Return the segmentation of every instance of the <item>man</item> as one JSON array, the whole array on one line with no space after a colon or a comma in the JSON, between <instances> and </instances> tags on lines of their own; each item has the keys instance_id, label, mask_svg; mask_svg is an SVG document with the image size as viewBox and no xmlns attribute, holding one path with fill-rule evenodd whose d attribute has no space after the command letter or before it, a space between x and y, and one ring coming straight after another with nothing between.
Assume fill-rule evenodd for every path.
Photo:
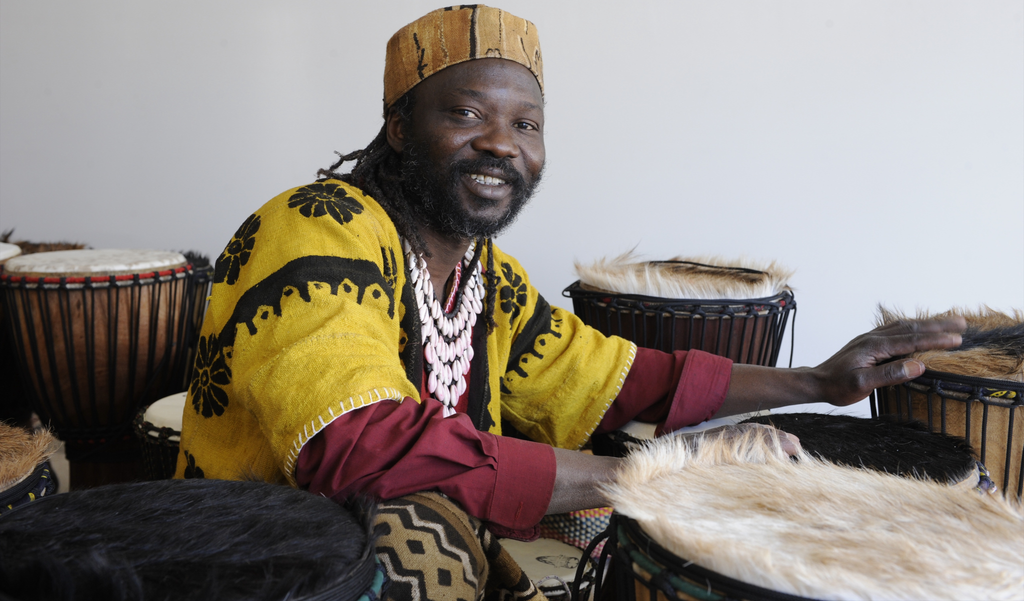
<instances>
[{"instance_id":1,"label":"man","mask_svg":"<svg viewBox=\"0 0 1024 601\"><path fill-rule=\"evenodd\" d=\"M480 519L494 532L528 537L543 515L604 505L597 485L612 478L619 460L576 452L595 431L612 431L633 418L659 422L663 432L718 416L821 400L844 406L864 398L873 388L919 376L924 366L912 360L885 361L921 348L956 346L964 323L958 320L907 323L863 335L817 368L782 370L741 365L701 352L660 353L600 334L541 298L518 263L490 241L512 222L540 180L545 160L542 60L535 26L497 9L475 5L437 10L398 31L388 44L385 72L385 124L372 144L321 172L323 180L287 192L270 201L244 222L217 262L214 290L203 330L182 433L178 477L254 478L291 483L342 501L358 493L391 500L422 491L439 491L447 496L417 499L416 515L469 524L465 539L477 535L489 546ZM394 584L430 596L431 586L445 586L446 577L423 576L404 582L416 558L393 550L401 544L386 542L377 546ZM358 161L350 174L335 173L346 160ZM500 435L514 429L523 439Z\"/></svg>"}]
</instances>

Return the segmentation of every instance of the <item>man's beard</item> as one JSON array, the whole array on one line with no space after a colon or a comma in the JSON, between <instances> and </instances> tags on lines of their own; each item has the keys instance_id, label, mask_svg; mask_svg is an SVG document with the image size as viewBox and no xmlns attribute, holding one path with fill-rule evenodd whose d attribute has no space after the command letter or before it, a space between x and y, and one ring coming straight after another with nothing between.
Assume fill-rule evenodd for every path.
<instances>
[{"instance_id":1,"label":"man's beard","mask_svg":"<svg viewBox=\"0 0 1024 601\"><path fill-rule=\"evenodd\" d=\"M542 170L529 182L515 168L509 158L484 157L477 159L467 159L444 165L436 165L423 158L427 156L426 148L419 144L411 142L404 147L401 168L402 186L419 218L441 235L453 238L495 237L513 223L534 192L541 179ZM455 193L462 184L461 179L464 175L498 168L502 173L501 177L512 189L511 199L504 213L496 218L481 218L468 213ZM496 201L475 196L475 202L482 206L494 205Z\"/></svg>"}]
</instances>

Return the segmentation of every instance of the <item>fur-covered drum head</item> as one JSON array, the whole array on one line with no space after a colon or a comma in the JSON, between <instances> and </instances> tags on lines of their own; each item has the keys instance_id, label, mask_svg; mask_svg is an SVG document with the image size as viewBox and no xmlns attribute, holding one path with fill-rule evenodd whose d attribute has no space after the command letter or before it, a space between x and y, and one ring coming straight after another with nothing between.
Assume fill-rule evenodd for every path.
<instances>
[{"instance_id":1,"label":"fur-covered drum head","mask_svg":"<svg viewBox=\"0 0 1024 601\"><path fill-rule=\"evenodd\" d=\"M1017 501L929 481L829 463L803 451L795 460L785 455L777 438L767 438L754 431L739 437L709 436L697 443L673 437L660 438L628 457L615 482L605 490L616 511L610 543L622 586L616 599L762 599L803 597L821 599L1020 599L1024 593L1024 510Z\"/></svg>"},{"instance_id":2,"label":"fur-covered drum head","mask_svg":"<svg viewBox=\"0 0 1024 601\"><path fill-rule=\"evenodd\" d=\"M723 260L717 257L677 258L665 261L639 261L631 252L611 260L601 260L591 265L575 264L579 280L564 290L563 295L572 298L575 312L584 322L606 334L621 336L641 346L667 351L697 349L728 357L735 362L775 366L789 315L796 307L792 291L786 282L792 273L772 262L766 264Z\"/></svg>"},{"instance_id":3,"label":"fur-covered drum head","mask_svg":"<svg viewBox=\"0 0 1024 601\"><path fill-rule=\"evenodd\" d=\"M955 349L926 351L910 355L924 363L927 369L921 377L901 385L876 390L871 403L873 415L891 415L900 420L916 420L926 423L931 431L945 433L966 439L990 472L992 480L1007 494L1021 499L1024 489L1024 312L1016 310L1011 315L985 309L977 312L956 310L945 313L965 316L967 323L961 346ZM904 317L882 308L879 321L882 325Z\"/></svg>"},{"instance_id":4,"label":"fur-covered drum head","mask_svg":"<svg viewBox=\"0 0 1024 601\"><path fill-rule=\"evenodd\" d=\"M182 254L143 250L69 250L24 255L7 261L0 283L18 363L33 409L44 422L51 424L66 447L72 489L136 478L138 449L130 426L139 408L181 388L188 346L192 333L193 271Z\"/></svg>"},{"instance_id":5,"label":"fur-covered drum head","mask_svg":"<svg viewBox=\"0 0 1024 601\"><path fill-rule=\"evenodd\" d=\"M18 508L0 519L0 598L66 600L80 599L129 600L322 600L352 601L384 598L386 575L374 556L375 538L372 529L375 508L370 504L346 509L330 499L286 486L257 482L194 479L116 484L51 496Z\"/></svg>"}]
</instances>

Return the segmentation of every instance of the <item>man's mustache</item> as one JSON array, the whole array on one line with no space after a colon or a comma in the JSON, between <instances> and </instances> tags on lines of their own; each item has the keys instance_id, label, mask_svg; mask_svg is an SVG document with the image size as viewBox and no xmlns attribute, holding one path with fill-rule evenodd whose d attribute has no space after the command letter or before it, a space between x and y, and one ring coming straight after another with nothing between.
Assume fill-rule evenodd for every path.
<instances>
[{"instance_id":1,"label":"man's mustache","mask_svg":"<svg viewBox=\"0 0 1024 601\"><path fill-rule=\"evenodd\" d=\"M524 177L515 167L510 158L482 157L477 159L464 159L457 161L452 164L451 172L459 176L475 173L479 173L484 170L491 171L496 169L501 171L501 179L513 187L513 191L517 193L525 189L527 183Z\"/></svg>"}]
</instances>

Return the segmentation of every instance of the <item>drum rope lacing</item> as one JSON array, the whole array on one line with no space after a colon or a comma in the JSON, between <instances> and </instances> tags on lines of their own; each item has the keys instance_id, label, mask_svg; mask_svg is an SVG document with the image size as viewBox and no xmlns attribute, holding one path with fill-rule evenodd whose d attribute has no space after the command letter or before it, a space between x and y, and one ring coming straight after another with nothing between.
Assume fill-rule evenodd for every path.
<instances>
[{"instance_id":1,"label":"drum rope lacing","mask_svg":"<svg viewBox=\"0 0 1024 601\"><path fill-rule=\"evenodd\" d=\"M426 390L444 405L443 416L455 415L455 407L468 385L466 379L474 354L472 343L472 330L483 307L485 289L480 270L480 262L476 261L460 293L459 286L462 272L472 264L475 255L476 241L471 244L463 259L459 271L460 277L453 286L452 295L443 307L435 294L425 259L413 252L410 244L403 239L403 248L407 263L420 318L424 360L428 373Z\"/></svg>"}]
</instances>

